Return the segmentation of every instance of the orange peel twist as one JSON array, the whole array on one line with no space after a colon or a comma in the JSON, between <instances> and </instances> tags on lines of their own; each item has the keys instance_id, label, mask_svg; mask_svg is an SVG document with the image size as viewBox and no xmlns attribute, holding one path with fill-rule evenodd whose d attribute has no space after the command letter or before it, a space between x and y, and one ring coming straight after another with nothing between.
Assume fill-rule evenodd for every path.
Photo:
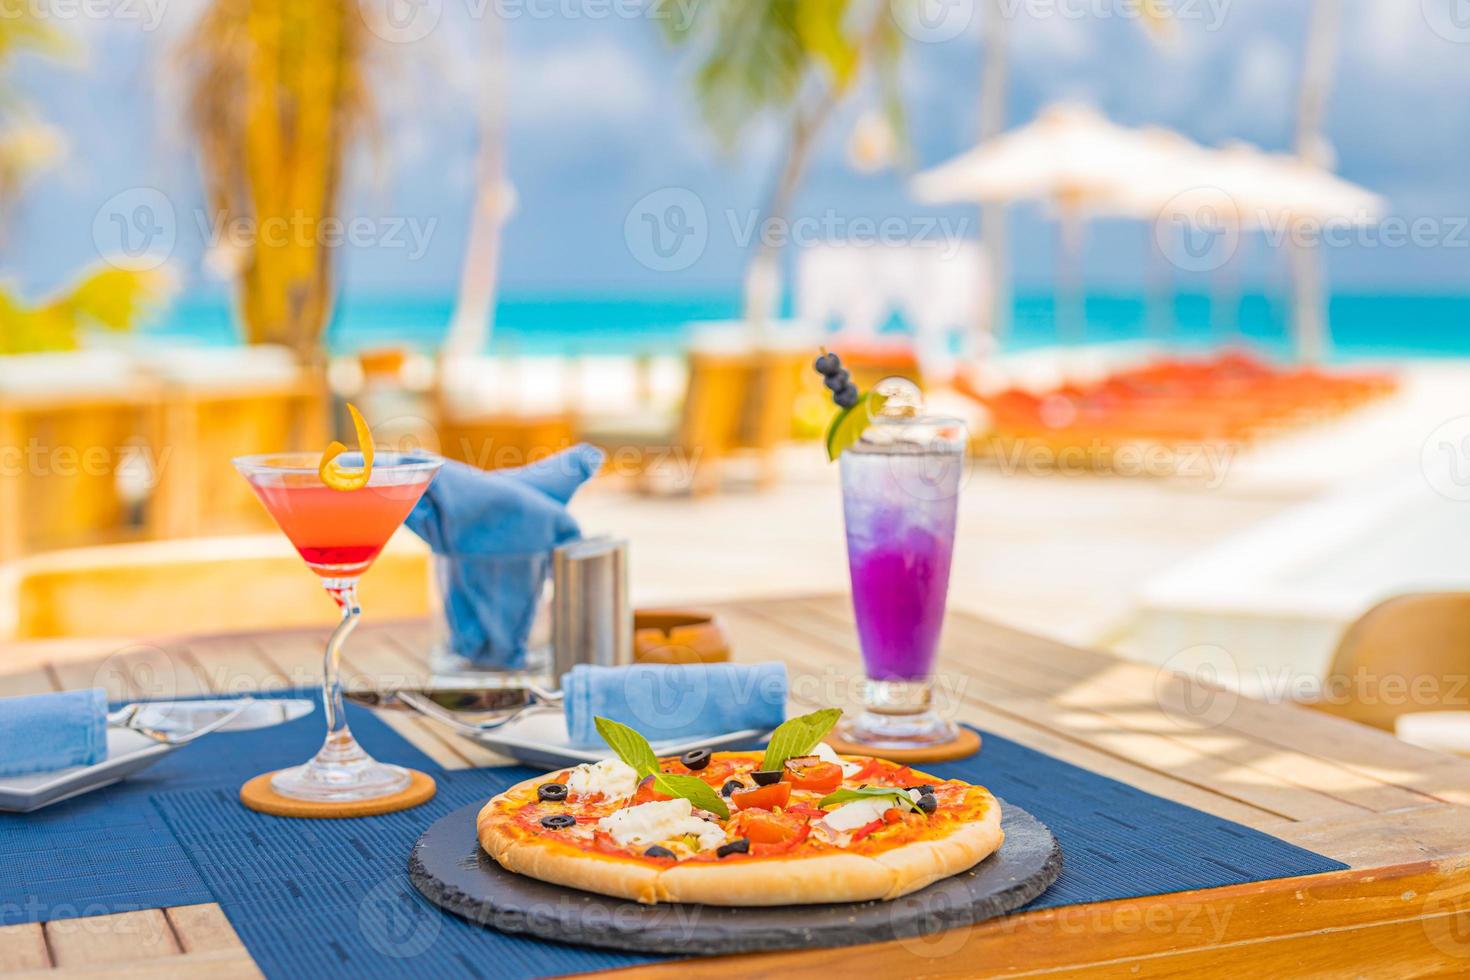
<instances>
[{"instance_id":1,"label":"orange peel twist","mask_svg":"<svg viewBox=\"0 0 1470 980\"><path fill-rule=\"evenodd\" d=\"M363 488L369 483L374 459L374 448L371 430L357 408L349 402L347 408L355 428L357 441L363 456L363 466L359 469L347 468L337 462L337 457L348 450L347 446L337 441L331 442L322 455L318 469L320 480L329 488L340 491L349 491Z\"/></svg>"}]
</instances>

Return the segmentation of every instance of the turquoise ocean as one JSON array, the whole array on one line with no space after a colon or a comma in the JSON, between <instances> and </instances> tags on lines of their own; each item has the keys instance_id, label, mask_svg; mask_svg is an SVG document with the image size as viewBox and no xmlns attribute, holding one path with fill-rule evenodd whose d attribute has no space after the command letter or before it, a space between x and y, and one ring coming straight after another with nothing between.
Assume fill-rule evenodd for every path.
<instances>
[{"instance_id":1,"label":"turquoise ocean","mask_svg":"<svg viewBox=\"0 0 1470 980\"><path fill-rule=\"evenodd\" d=\"M498 305L490 352L505 354L624 354L678 352L688 344L692 323L738 317L740 297L733 292L692 295L504 295ZM1189 350L1224 344L1246 345L1275 358L1289 356L1291 308L1285 296L1248 292L1222 302L1205 295L1182 294L1152 301L1140 295L1094 294L1086 297L1084 330L1068 332L1069 339L1093 342L1146 339ZM1329 303L1333 359L1342 361L1470 355L1470 295L1338 294ZM339 301L326 337L332 351L342 354L384 345L401 345L432 352L440 342L453 309L450 297L356 295ZM184 295L147 326L144 335L159 340L219 345L237 343L239 335L227 297ZM1059 342L1056 302L1048 293L1020 293L1016 295L1011 326L1001 345L1018 351ZM882 330L901 335L908 327L896 315Z\"/></svg>"}]
</instances>

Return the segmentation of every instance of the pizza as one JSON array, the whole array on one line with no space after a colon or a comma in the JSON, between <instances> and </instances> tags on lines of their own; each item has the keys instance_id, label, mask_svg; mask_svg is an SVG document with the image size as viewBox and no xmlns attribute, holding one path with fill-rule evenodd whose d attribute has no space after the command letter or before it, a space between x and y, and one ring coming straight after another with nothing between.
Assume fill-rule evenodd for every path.
<instances>
[{"instance_id":1,"label":"pizza","mask_svg":"<svg viewBox=\"0 0 1470 980\"><path fill-rule=\"evenodd\" d=\"M863 756L840 756L811 733L830 729L835 713L792 719L775 732L765 752L713 752L699 748L677 757L658 758L635 731L598 718L598 727L621 756L525 780L491 799L477 815L477 835L482 848L502 867L543 881L645 903L672 902L735 906L755 906L891 900L973 867L1002 845L1000 805L984 787L930 775L895 762ZM781 737L795 723L796 737Z\"/></svg>"}]
</instances>

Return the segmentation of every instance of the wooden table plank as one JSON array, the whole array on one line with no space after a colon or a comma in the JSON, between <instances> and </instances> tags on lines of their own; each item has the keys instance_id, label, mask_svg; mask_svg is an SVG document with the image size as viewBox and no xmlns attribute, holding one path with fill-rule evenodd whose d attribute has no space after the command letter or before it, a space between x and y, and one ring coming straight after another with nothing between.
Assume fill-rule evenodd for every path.
<instances>
[{"instance_id":1,"label":"wooden table plank","mask_svg":"<svg viewBox=\"0 0 1470 980\"><path fill-rule=\"evenodd\" d=\"M1153 692L1155 672L1146 672L1146 684L1107 683L1106 676L1122 664L1114 657L1082 674L1013 650L1003 663L998 657L976 656L970 646L976 621L957 615L941 648L937 667L968 679L961 696L1000 705L1024 706L1028 713L1051 710L1055 720L1132 756L1175 772L1186 767L1193 773L1215 773L1232 782L1236 796L1291 816L1329 814L1351 816L1355 809L1390 809L1424 804L1423 797L1297 753L1263 752L1248 740L1217 733L1205 726L1190 732L1163 709ZM830 602L803 601L798 607L804 614L793 620L793 628L811 633L857 663L859 655L849 616L839 615ZM1352 799L1346 788L1356 788L1365 799ZM1032 649L1055 644L1031 642ZM1293 787L1306 791L1301 794L1288 791Z\"/></svg>"},{"instance_id":2,"label":"wooden table plank","mask_svg":"<svg viewBox=\"0 0 1470 980\"><path fill-rule=\"evenodd\" d=\"M1281 815L1179 780L1049 730L1033 718L1000 713L978 704L961 703L955 706L953 718L1022 743L1079 766L1158 795L1162 795L1249 826L1278 822ZM788 668L794 689L804 689L803 678L816 681L810 686L826 695L830 687L808 667L826 654L789 640L780 646L781 635L766 621L723 607L719 611L723 625L740 646L743 641L776 659L778 652L789 655ZM797 700L808 710L833 703L830 699L812 697ZM846 665L834 658L832 666ZM843 707L857 707L854 702Z\"/></svg>"},{"instance_id":3,"label":"wooden table plank","mask_svg":"<svg viewBox=\"0 0 1470 980\"><path fill-rule=\"evenodd\" d=\"M167 909L166 916L183 953L214 952L226 951L243 952L245 948L219 906L214 903L208 903Z\"/></svg>"},{"instance_id":4,"label":"wooden table plank","mask_svg":"<svg viewBox=\"0 0 1470 980\"><path fill-rule=\"evenodd\" d=\"M1166 775L1174 782L1186 782L1279 816L1298 817L1328 813L1351 815L1362 809L1301 787L1282 784L1279 780L1193 748L1152 730L1150 725L1131 726L1128 719L1120 720L1084 707L1059 709L1021 686L972 674L958 692L959 700L1018 720L1044 718L1049 729L1073 740ZM802 664L825 661L829 666L857 673L857 651L843 649L838 641L826 639L826 634L802 625L794 630L806 634L798 658ZM1139 714L1147 714L1145 706L1139 705Z\"/></svg>"},{"instance_id":5,"label":"wooden table plank","mask_svg":"<svg viewBox=\"0 0 1470 980\"><path fill-rule=\"evenodd\" d=\"M1360 726L1350 725L1355 738L1344 741L1343 722L1293 706L1270 705L1231 695L1225 717L1197 717L1183 702L1196 694L1197 682L1161 671L1093 651L1078 650L962 616L954 616L947 627L947 641L953 638L965 652L966 662L959 662L953 641L944 643L939 664L969 673L1019 697L1039 697L1057 706L1095 712L1116 722L1120 712L1128 712L1127 725L1158 732L1189 747L1209 747L1212 738L1231 743L1213 753L1270 771L1278 780L1367 809L1397 809L1433 801L1462 802L1465 768L1456 760L1390 739L1363 740ZM1382 777L1389 774L1403 775L1403 770L1371 771L1338 760L1342 745L1364 746L1366 741L1389 758L1436 773L1444 773L1448 799L1421 785L1399 786ZM790 600L782 602L781 616L800 609L795 629L818 630L822 638L839 637L836 643L845 655L857 657L850 617L844 608L829 601ZM1309 741L1321 754L1306 753L1294 742ZM824 621L829 629L812 624Z\"/></svg>"},{"instance_id":6,"label":"wooden table plank","mask_svg":"<svg viewBox=\"0 0 1470 980\"><path fill-rule=\"evenodd\" d=\"M251 980L264 976L244 950L204 952L131 960L113 964L101 963L14 974L15 980L133 980Z\"/></svg>"},{"instance_id":7,"label":"wooden table plank","mask_svg":"<svg viewBox=\"0 0 1470 980\"><path fill-rule=\"evenodd\" d=\"M164 913L155 909L52 921L45 924L44 930L53 963L58 967L110 966L132 960L151 959L179 954L180 948Z\"/></svg>"},{"instance_id":8,"label":"wooden table plank","mask_svg":"<svg viewBox=\"0 0 1470 980\"><path fill-rule=\"evenodd\" d=\"M0 927L0 976L28 970L48 969L51 965L50 953L47 949L42 923L26 923Z\"/></svg>"}]
</instances>

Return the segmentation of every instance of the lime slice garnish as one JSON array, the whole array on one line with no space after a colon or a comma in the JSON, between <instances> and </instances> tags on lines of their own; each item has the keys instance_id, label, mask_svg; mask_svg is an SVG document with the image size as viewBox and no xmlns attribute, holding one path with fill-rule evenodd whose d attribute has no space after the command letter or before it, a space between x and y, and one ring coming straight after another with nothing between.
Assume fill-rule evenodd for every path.
<instances>
[{"instance_id":1,"label":"lime slice garnish","mask_svg":"<svg viewBox=\"0 0 1470 980\"><path fill-rule=\"evenodd\" d=\"M829 425L826 436L826 445L829 461L834 461L848 448L858 441L871 423L874 416L880 413L887 399L884 395L871 391L862 394L854 405L839 412Z\"/></svg>"},{"instance_id":2,"label":"lime slice garnish","mask_svg":"<svg viewBox=\"0 0 1470 980\"><path fill-rule=\"evenodd\" d=\"M363 488L369 483L374 459L374 447L371 431L362 415L353 404L348 403L347 407L355 428L357 441L362 451L364 463L361 469L349 469L337 463L336 458L349 449L342 442L333 441L323 453L318 470L320 479L329 488L340 491L349 491Z\"/></svg>"}]
</instances>

